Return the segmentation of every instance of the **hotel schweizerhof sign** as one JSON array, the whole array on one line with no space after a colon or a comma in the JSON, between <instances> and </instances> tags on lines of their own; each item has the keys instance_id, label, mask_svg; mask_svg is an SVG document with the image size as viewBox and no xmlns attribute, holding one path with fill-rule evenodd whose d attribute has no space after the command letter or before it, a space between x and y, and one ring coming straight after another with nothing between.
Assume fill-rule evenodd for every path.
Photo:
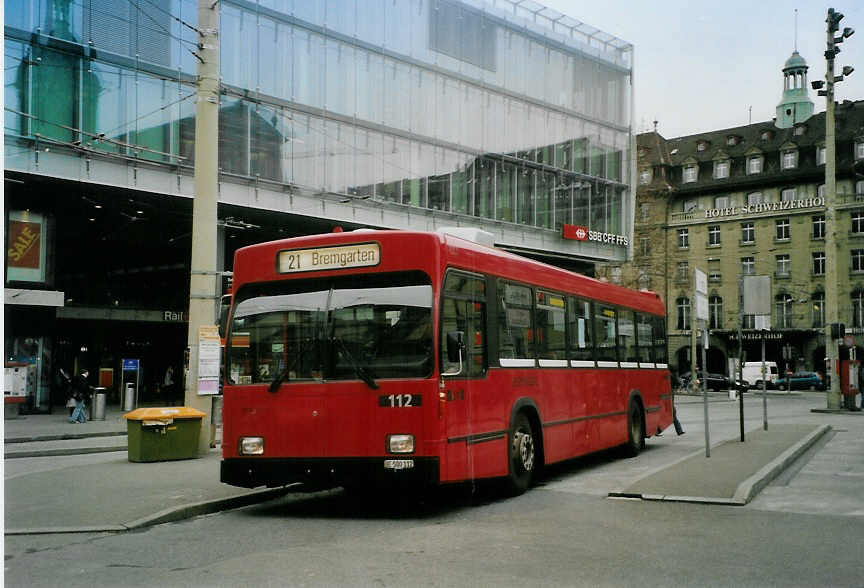
<instances>
[{"instance_id":1,"label":"hotel schweizerhof sign","mask_svg":"<svg viewBox=\"0 0 864 588\"><path fill-rule=\"evenodd\" d=\"M762 214L771 214L776 212L791 211L825 206L825 198L820 196L801 199L775 202L766 202L750 205L721 208L707 209L705 212L705 218L710 219L735 216L742 217L747 217Z\"/></svg>"}]
</instances>

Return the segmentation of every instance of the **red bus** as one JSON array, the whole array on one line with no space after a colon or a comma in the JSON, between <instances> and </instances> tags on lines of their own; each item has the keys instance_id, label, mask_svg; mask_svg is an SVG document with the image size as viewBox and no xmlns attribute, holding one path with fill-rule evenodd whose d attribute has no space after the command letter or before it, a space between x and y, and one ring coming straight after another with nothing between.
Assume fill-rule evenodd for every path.
<instances>
[{"instance_id":1,"label":"red bus","mask_svg":"<svg viewBox=\"0 0 864 588\"><path fill-rule=\"evenodd\" d=\"M445 233L361 230L268 242L240 249L235 253L232 302L226 350L221 481L241 487L280 486L294 481L360 487L372 481L442 484L482 478L504 478L513 493L526 491L542 466L619 445L634 456L644 447L644 439L671 425L673 413L664 328L664 305L656 294L616 286Z\"/></svg>"}]
</instances>

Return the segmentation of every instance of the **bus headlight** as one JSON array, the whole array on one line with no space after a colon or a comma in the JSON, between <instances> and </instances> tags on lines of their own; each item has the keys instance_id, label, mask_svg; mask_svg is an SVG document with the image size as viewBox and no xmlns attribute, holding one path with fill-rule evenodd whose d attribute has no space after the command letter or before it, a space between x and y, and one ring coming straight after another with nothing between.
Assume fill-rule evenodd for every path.
<instances>
[{"instance_id":1,"label":"bus headlight","mask_svg":"<svg viewBox=\"0 0 864 588\"><path fill-rule=\"evenodd\" d=\"M389 453L413 453L415 446L414 436L406 434L388 435L387 445Z\"/></svg>"},{"instance_id":2,"label":"bus headlight","mask_svg":"<svg viewBox=\"0 0 864 588\"><path fill-rule=\"evenodd\" d=\"M239 453L242 455L262 455L264 452L264 441L263 437L241 437L239 445Z\"/></svg>"}]
</instances>

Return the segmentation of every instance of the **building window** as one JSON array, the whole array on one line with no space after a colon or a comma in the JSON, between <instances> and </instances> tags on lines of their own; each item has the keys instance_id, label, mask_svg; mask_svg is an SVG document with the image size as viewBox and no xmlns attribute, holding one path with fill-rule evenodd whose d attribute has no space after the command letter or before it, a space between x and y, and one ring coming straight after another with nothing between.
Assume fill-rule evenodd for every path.
<instances>
[{"instance_id":1,"label":"building window","mask_svg":"<svg viewBox=\"0 0 864 588\"><path fill-rule=\"evenodd\" d=\"M857 234L864 233L864 212L857 211L851 213L851 232Z\"/></svg>"},{"instance_id":2,"label":"building window","mask_svg":"<svg viewBox=\"0 0 864 588\"><path fill-rule=\"evenodd\" d=\"M718 296L711 296L709 299L709 328L714 329L719 329L723 328L723 305L722 298Z\"/></svg>"},{"instance_id":3,"label":"building window","mask_svg":"<svg viewBox=\"0 0 864 588\"><path fill-rule=\"evenodd\" d=\"M683 211L686 213L694 212L698 208L698 204L696 200L686 200L683 204Z\"/></svg>"},{"instance_id":4,"label":"building window","mask_svg":"<svg viewBox=\"0 0 864 588\"><path fill-rule=\"evenodd\" d=\"M855 143L855 159L864 159L864 141L860 141Z\"/></svg>"},{"instance_id":5,"label":"building window","mask_svg":"<svg viewBox=\"0 0 864 588\"><path fill-rule=\"evenodd\" d=\"M689 229L686 228L678 230L678 248L685 249L689 248Z\"/></svg>"},{"instance_id":6,"label":"building window","mask_svg":"<svg viewBox=\"0 0 864 588\"><path fill-rule=\"evenodd\" d=\"M787 218L775 221L775 226L776 232L775 236L776 240L790 240L790 220Z\"/></svg>"},{"instance_id":7,"label":"building window","mask_svg":"<svg viewBox=\"0 0 864 588\"><path fill-rule=\"evenodd\" d=\"M742 274L747 275L751 275L755 274L755 257L742 257L741 260L741 266Z\"/></svg>"},{"instance_id":8,"label":"building window","mask_svg":"<svg viewBox=\"0 0 864 588\"><path fill-rule=\"evenodd\" d=\"M750 156L748 159L748 167L747 165L748 174L758 174L762 172L762 162L763 160L761 156Z\"/></svg>"},{"instance_id":9,"label":"building window","mask_svg":"<svg viewBox=\"0 0 864 588\"><path fill-rule=\"evenodd\" d=\"M856 182L856 187L855 191L856 199L859 200L864 199L864 180L860 180Z\"/></svg>"},{"instance_id":10,"label":"building window","mask_svg":"<svg viewBox=\"0 0 864 588\"><path fill-rule=\"evenodd\" d=\"M719 246L721 243L721 233L719 225L712 225L708 227L708 246Z\"/></svg>"},{"instance_id":11,"label":"building window","mask_svg":"<svg viewBox=\"0 0 864 588\"><path fill-rule=\"evenodd\" d=\"M719 196L714 198L714 208L728 208L730 204L730 200L729 196Z\"/></svg>"},{"instance_id":12,"label":"building window","mask_svg":"<svg viewBox=\"0 0 864 588\"><path fill-rule=\"evenodd\" d=\"M683 171L683 183L691 183L697 181L698 171L698 166L694 164L684 166Z\"/></svg>"},{"instance_id":13,"label":"building window","mask_svg":"<svg viewBox=\"0 0 864 588\"><path fill-rule=\"evenodd\" d=\"M711 271L708 275L708 281L711 282L718 282L716 283L722 282L722 276L721 272L717 271Z\"/></svg>"},{"instance_id":14,"label":"building window","mask_svg":"<svg viewBox=\"0 0 864 588\"><path fill-rule=\"evenodd\" d=\"M643 256L649 256L651 251L651 239L643 237L644 238L640 238L640 254Z\"/></svg>"},{"instance_id":15,"label":"building window","mask_svg":"<svg viewBox=\"0 0 864 588\"><path fill-rule=\"evenodd\" d=\"M782 153L781 165L783 170L794 169L797 167L798 152L795 150L789 150Z\"/></svg>"},{"instance_id":16,"label":"building window","mask_svg":"<svg viewBox=\"0 0 864 588\"><path fill-rule=\"evenodd\" d=\"M824 215L818 215L812 217L812 239L825 239L825 233L826 223Z\"/></svg>"},{"instance_id":17,"label":"building window","mask_svg":"<svg viewBox=\"0 0 864 588\"><path fill-rule=\"evenodd\" d=\"M825 307L824 292L817 292L811 296L812 308L812 326L815 328L821 328L825 326Z\"/></svg>"},{"instance_id":18,"label":"building window","mask_svg":"<svg viewBox=\"0 0 864 588\"><path fill-rule=\"evenodd\" d=\"M864 327L864 291L856 290L851 294L852 312L852 327L859 328Z\"/></svg>"},{"instance_id":19,"label":"building window","mask_svg":"<svg viewBox=\"0 0 864 588\"><path fill-rule=\"evenodd\" d=\"M685 330L690 329L690 300L686 297L679 297L676 302L678 314L677 321L677 330Z\"/></svg>"},{"instance_id":20,"label":"building window","mask_svg":"<svg viewBox=\"0 0 864 588\"><path fill-rule=\"evenodd\" d=\"M741 228L742 232L741 237L741 242L749 244L755 242L755 230L754 223L751 222L741 223Z\"/></svg>"},{"instance_id":21,"label":"building window","mask_svg":"<svg viewBox=\"0 0 864 588\"><path fill-rule=\"evenodd\" d=\"M823 146L817 146L816 151L816 161L817 165L825 165L826 157L826 148Z\"/></svg>"},{"instance_id":22,"label":"building window","mask_svg":"<svg viewBox=\"0 0 864 588\"><path fill-rule=\"evenodd\" d=\"M825 197L825 191L826 189L825 184L820 184L817 188L817 196L823 198Z\"/></svg>"},{"instance_id":23,"label":"building window","mask_svg":"<svg viewBox=\"0 0 864 588\"><path fill-rule=\"evenodd\" d=\"M785 294L779 294L775 299L775 328L792 328L792 306L793 300L791 295L783 293Z\"/></svg>"},{"instance_id":24,"label":"building window","mask_svg":"<svg viewBox=\"0 0 864 588\"><path fill-rule=\"evenodd\" d=\"M699 142L697 145L697 151L699 151L701 152L706 150L707 148L707 143L705 142Z\"/></svg>"},{"instance_id":25,"label":"building window","mask_svg":"<svg viewBox=\"0 0 864 588\"><path fill-rule=\"evenodd\" d=\"M756 329L756 315L748 314L742 315L742 329Z\"/></svg>"},{"instance_id":26,"label":"building window","mask_svg":"<svg viewBox=\"0 0 864 588\"><path fill-rule=\"evenodd\" d=\"M860 273L864 271L864 249L850 249L851 263L851 268L852 272Z\"/></svg>"},{"instance_id":27,"label":"building window","mask_svg":"<svg viewBox=\"0 0 864 588\"><path fill-rule=\"evenodd\" d=\"M747 204L751 206L753 205L760 204L764 201L763 198L763 194L760 192L752 192L747 195Z\"/></svg>"},{"instance_id":28,"label":"building window","mask_svg":"<svg viewBox=\"0 0 864 588\"><path fill-rule=\"evenodd\" d=\"M729 178L729 168L730 164L728 160L721 161L716 161L714 164L714 178L716 179Z\"/></svg>"},{"instance_id":29,"label":"building window","mask_svg":"<svg viewBox=\"0 0 864 588\"><path fill-rule=\"evenodd\" d=\"M790 202L796 199L796 188L788 188L781 191L781 202Z\"/></svg>"},{"instance_id":30,"label":"building window","mask_svg":"<svg viewBox=\"0 0 864 588\"><path fill-rule=\"evenodd\" d=\"M812 252L813 267L813 275L819 276L823 276L825 273L825 252Z\"/></svg>"},{"instance_id":31,"label":"building window","mask_svg":"<svg viewBox=\"0 0 864 588\"><path fill-rule=\"evenodd\" d=\"M641 185L646 185L651 183L652 177L652 169L642 169L640 172L640 179L639 181Z\"/></svg>"},{"instance_id":32,"label":"building window","mask_svg":"<svg viewBox=\"0 0 864 588\"><path fill-rule=\"evenodd\" d=\"M781 254L776 256L776 277L787 277L790 275L790 271L791 263L789 254Z\"/></svg>"},{"instance_id":33,"label":"building window","mask_svg":"<svg viewBox=\"0 0 864 588\"><path fill-rule=\"evenodd\" d=\"M678 262L677 266L676 281L681 282L687 282L689 278L689 264L686 260L682 262Z\"/></svg>"},{"instance_id":34,"label":"building window","mask_svg":"<svg viewBox=\"0 0 864 588\"><path fill-rule=\"evenodd\" d=\"M729 146L733 146L737 145L738 141L738 137L734 135L731 135L727 137L727 142L725 143Z\"/></svg>"}]
</instances>

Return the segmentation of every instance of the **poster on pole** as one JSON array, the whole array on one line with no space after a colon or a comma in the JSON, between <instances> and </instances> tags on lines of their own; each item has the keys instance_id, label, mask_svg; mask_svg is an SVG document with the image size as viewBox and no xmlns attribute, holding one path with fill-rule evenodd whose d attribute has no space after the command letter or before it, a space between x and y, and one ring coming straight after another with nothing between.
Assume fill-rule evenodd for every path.
<instances>
[{"instance_id":1,"label":"poster on pole","mask_svg":"<svg viewBox=\"0 0 864 588\"><path fill-rule=\"evenodd\" d=\"M703 321L709 321L709 308L707 295L703 293L697 292L694 294L695 302L695 319Z\"/></svg>"},{"instance_id":2,"label":"poster on pole","mask_svg":"<svg viewBox=\"0 0 864 588\"><path fill-rule=\"evenodd\" d=\"M219 393L219 377L221 353L221 342L217 325L208 325L199 327L198 348L198 378L197 395L213 395Z\"/></svg>"}]
</instances>

